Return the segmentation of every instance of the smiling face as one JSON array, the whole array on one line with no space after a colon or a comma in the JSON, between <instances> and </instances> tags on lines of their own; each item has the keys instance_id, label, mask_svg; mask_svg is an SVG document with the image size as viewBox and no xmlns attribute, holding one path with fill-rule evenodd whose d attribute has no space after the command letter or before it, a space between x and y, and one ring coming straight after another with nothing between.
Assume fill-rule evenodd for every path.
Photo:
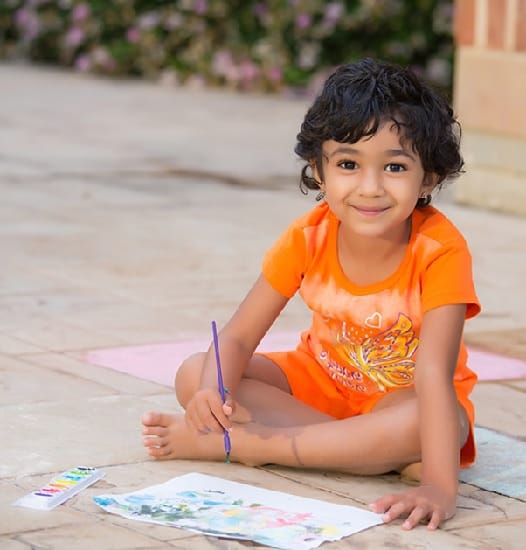
<instances>
[{"instance_id":1,"label":"smiling face","mask_svg":"<svg viewBox=\"0 0 526 550\"><path fill-rule=\"evenodd\" d=\"M314 170L324 192L328 205L341 222L342 230L349 236L357 236L382 238L397 242L407 240L409 219L420 196L431 192L434 184L426 185L428 179L418 156L407 143L402 144L396 127L388 122L381 126L375 135L363 138L355 143L342 143L332 140L324 141L322 149L323 175Z\"/></svg>"}]
</instances>

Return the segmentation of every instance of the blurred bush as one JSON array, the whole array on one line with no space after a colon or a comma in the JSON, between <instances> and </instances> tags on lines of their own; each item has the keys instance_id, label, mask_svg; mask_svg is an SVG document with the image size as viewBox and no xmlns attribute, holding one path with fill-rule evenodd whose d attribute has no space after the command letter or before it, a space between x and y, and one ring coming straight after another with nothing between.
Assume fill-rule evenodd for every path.
<instances>
[{"instance_id":1,"label":"blurred bush","mask_svg":"<svg viewBox=\"0 0 526 550\"><path fill-rule=\"evenodd\" d=\"M73 67L78 71L117 75L133 75L179 83L218 85L244 90L275 91L285 88L301 91L318 88L321 80L338 64L372 56L408 65L447 92L451 82L453 46L452 41L452 0L259 0L0 0L0 58L24 59Z\"/></svg>"}]
</instances>

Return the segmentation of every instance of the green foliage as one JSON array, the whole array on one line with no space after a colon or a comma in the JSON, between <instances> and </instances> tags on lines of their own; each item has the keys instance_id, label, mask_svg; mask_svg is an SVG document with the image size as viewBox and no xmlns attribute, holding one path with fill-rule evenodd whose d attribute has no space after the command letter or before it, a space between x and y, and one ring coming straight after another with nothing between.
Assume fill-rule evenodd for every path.
<instances>
[{"instance_id":1,"label":"green foliage","mask_svg":"<svg viewBox=\"0 0 526 550\"><path fill-rule=\"evenodd\" d=\"M77 70L113 75L133 75L151 78L167 77L182 83L191 81L245 90L276 91L286 88L305 90L315 86L335 66L367 56L372 56L408 65L446 91L450 88L453 49L451 33L453 0L114 0L4 0L0 4L0 58L23 58L73 67Z\"/></svg>"}]
</instances>

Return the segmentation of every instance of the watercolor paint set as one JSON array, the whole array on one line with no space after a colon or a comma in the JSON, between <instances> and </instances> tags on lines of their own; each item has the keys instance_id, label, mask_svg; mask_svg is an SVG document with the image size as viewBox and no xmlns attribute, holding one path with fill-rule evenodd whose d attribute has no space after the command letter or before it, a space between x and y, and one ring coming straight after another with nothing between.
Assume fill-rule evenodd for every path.
<instances>
[{"instance_id":1,"label":"watercolor paint set","mask_svg":"<svg viewBox=\"0 0 526 550\"><path fill-rule=\"evenodd\" d=\"M42 510L51 510L94 483L105 476L105 473L100 469L89 467L77 467L66 471L53 478L44 486L17 500L13 505Z\"/></svg>"}]
</instances>

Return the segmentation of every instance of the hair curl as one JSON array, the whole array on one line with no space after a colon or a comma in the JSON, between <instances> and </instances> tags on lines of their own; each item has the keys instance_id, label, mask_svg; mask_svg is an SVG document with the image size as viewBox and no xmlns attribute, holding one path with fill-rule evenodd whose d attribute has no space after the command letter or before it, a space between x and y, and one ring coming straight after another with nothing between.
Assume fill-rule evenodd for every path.
<instances>
[{"instance_id":1,"label":"hair curl","mask_svg":"<svg viewBox=\"0 0 526 550\"><path fill-rule=\"evenodd\" d=\"M385 122L391 121L399 132L401 141L409 142L413 150L419 157L426 175L437 174L439 187L446 180L452 179L462 173L463 161L460 151L460 125L454 116L453 111L447 101L408 69L394 64L368 58L358 62L341 66L327 79L323 89L306 114L297 137L296 154L307 162L301 173L300 189L306 195L309 189L319 189L319 183L310 170L314 162L319 173L322 174L322 144L329 139L344 143L355 143L364 137L373 136ZM430 202L430 196L418 201L417 206L424 206Z\"/></svg>"}]
</instances>

